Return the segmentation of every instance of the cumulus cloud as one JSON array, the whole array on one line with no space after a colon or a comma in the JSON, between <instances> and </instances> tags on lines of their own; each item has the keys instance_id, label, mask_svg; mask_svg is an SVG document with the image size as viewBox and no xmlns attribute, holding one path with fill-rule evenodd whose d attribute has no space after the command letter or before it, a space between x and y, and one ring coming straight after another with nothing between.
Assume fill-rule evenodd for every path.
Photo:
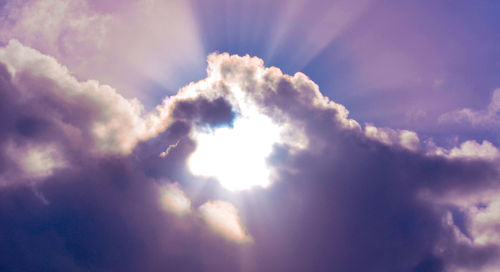
<instances>
[{"instance_id":1,"label":"cumulus cloud","mask_svg":"<svg viewBox=\"0 0 500 272\"><path fill-rule=\"evenodd\" d=\"M252 239L246 231L240 220L237 209L231 203L218 200L216 201L210 201L205 203L198 208L201 216L209 227L215 232L229 240L239 243L248 243L252 241Z\"/></svg>"},{"instance_id":2,"label":"cumulus cloud","mask_svg":"<svg viewBox=\"0 0 500 272\"><path fill-rule=\"evenodd\" d=\"M220 94L227 93L222 88L235 86L239 88L229 88L230 94L230 99L236 99L238 94L234 91L243 90L243 96L251 102L256 103L265 113L275 117L277 119L286 117L287 112L282 107L289 102L305 108L297 111L295 114L300 115L313 108L334 111L331 117L340 122L347 128L360 128L359 124L354 120L348 118L349 111L344 106L337 103L322 95L317 85L304 74L299 72L292 76L283 74L281 70L275 67L265 68L262 60L256 57L251 57L247 56L241 57L224 53L222 54L211 54L208 58L207 81L218 87L216 92ZM286 92L291 96L287 98L281 97ZM295 116L288 116L289 119Z\"/></svg>"},{"instance_id":3,"label":"cumulus cloud","mask_svg":"<svg viewBox=\"0 0 500 272\"><path fill-rule=\"evenodd\" d=\"M379 267L398 267L403 270L422 269L429 267L455 266L458 254L475 254L484 249L474 246L468 246L464 253L455 251L456 247L462 247L457 238L447 239L434 235L438 233L454 232L441 224L448 215L446 207L439 212L431 212L434 204L417 201L420 190L442 191L451 190L477 190L491 181L491 175L496 177L495 167L483 162L468 162L461 159L468 158L490 159L484 152L491 147L488 143L477 145L469 143L448 151L447 156L438 158L426 155L425 150L420 150L420 138L415 132L366 125L363 131L356 121L348 118L348 111L342 106L331 101L320 93L318 87L304 75L299 73L293 76L284 75L276 68L265 68L259 59L222 54L209 56L208 78L185 88L179 93L196 98L197 89L201 96L216 97L222 94L237 110L238 99L233 90L243 90L246 103L255 103L260 111L277 121L298 129L306 140L305 149L293 149L293 141L289 141L288 157L276 167L282 167L278 179L294 187L295 197L269 200L265 204L268 208L283 200L289 203L286 207L273 209L272 214L286 222L292 218L299 221L309 219L310 228L301 226L295 229L304 235L317 231L322 233L328 229L343 229L337 234L351 236L348 229L354 226L359 231L368 231L360 226L368 224L380 224L381 229L375 230L364 240L344 240L334 234L332 239L340 244L349 243L349 248L359 256L366 253L354 249L353 243L361 247L398 243L403 236L414 247L406 251L392 252L402 261L394 264L394 256L384 265L379 262ZM343 223L328 219L320 220L322 212L350 211L331 207L353 205L364 212L337 219ZM401 224L420 225L421 230L392 227L389 219L381 224L379 216L384 218L388 216L403 217L411 222ZM363 268L339 257L331 262L323 261L323 265L363 270ZM367 197L373 200L365 204L379 211L372 221L366 217L365 207L358 203ZM479 267L489 262L494 251L485 250L488 254L471 267ZM289 236L279 234L272 239L278 244L283 243ZM348 188L354 187L360 189L369 184L373 185L353 195ZM381 233L395 235L393 239L377 240ZM423 243L419 239L430 236L436 237L431 244ZM252 235L256 243L266 235L260 234ZM288 259L294 258L294 250L284 252ZM313 199L327 197L332 200L316 203ZM380 200L381 194L391 199L390 204ZM395 195L379 188L393 188ZM258 247L265 252L272 251L273 245L268 248ZM415 211L414 216L405 215L409 210ZM448 157L459 158L454 162L448 161ZM358 174L360 169L365 169L367 174ZM253 220L267 220L256 215ZM321 209L327 203L330 210ZM290 215L290 210L295 210L297 215ZM313 210L316 215L305 216ZM272 227L284 226L275 222ZM426 221L426 228L418 222ZM331 248L325 241L324 248ZM342 194L350 195L348 200ZM352 184L353 180L358 180L357 184ZM278 267L288 267L281 263ZM323 224L322 228L315 224Z\"/></svg>"},{"instance_id":4,"label":"cumulus cloud","mask_svg":"<svg viewBox=\"0 0 500 272\"><path fill-rule=\"evenodd\" d=\"M483 140L481 144L473 140L469 140L471 141L466 141L462 143L459 147L455 147L450 151L449 155L450 157L469 158L488 159L492 160L498 158L500 154L499 150L489 141Z\"/></svg>"},{"instance_id":5,"label":"cumulus cloud","mask_svg":"<svg viewBox=\"0 0 500 272\"><path fill-rule=\"evenodd\" d=\"M127 100L109 86L100 84L96 81L91 80L84 82L80 82L72 76L66 67L62 66L54 59L28 47L24 46L15 40L11 40L6 46L0 49L0 61L5 65L10 74L12 84L21 101L52 100L46 103L62 103L61 107L67 107L68 112L61 109L58 113L57 108L49 109L55 112L45 113L58 122L64 132L70 137L75 137L69 134L86 134L86 132L78 132L78 130L88 129L92 136L97 150L121 153L130 153L132 149L145 131L144 121L140 117L142 106L137 100ZM89 124L84 124L79 120L70 123L66 120L69 116L64 115L71 115L75 120L80 114L82 119L92 119ZM77 108L71 105L80 105L79 113Z\"/></svg>"},{"instance_id":6,"label":"cumulus cloud","mask_svg":"<svg viewBox=\"0 0 500 272\"><path fill-rule=\"evenodd\" d=\"M94 81L79 81L52 58L12 41L0 50L0 162L0 172L3 178L10 168L47 173L53 170L36 189L48 200L43 204L33 192L20 186L0 190L0 252L0 267L10 270L33 270L42 266L48 270L82 270L153 271L164 270L187 271L307 271L312 270L365 271L439 271L457 268L477 271L492 265L498 257L496 242L496 205L488 204L485 214L480 205L461 215L476 224L462 224L454 208L461 205L454 202L438 201L452 192L466 198L499 189L499 174L493 145L488 142L468 142L456 148L442 149L444 156L436 156L420 146L420 137L415 132L367 125L363 128L349 116L346 108L322 95L318 86L303 74L285 75L277 67L265 67L263 61L256 57L213 54L208 57L207 78L184 86L176 95L167 98L151 112L145 113L138 101L124 98L114 89ZM194 176L187 165L190 157L199 147L198 137L201 133L222 127L231 128L237 118L258 113L280 128L279 141L273 145L265 163L273 172L273 183L267 187L233 193L226 192L214 179ZM28 151L20 160L13 159L6 151L10 144ZM58 157L64 160L64 171L55 171ZM158 180L176 180L179 184L157 185ZM21 182L22 176L9 175L12 182ZM472 234L477 243L463 242ZM213 238L219 235L235 243ZM191 206L199 208L188 216ZM173 216L164 210L187 216ZM31 168L22 168L27 159ZM18 241L28 241L20 247Z\"/></svg>"},{"instance_id":7,"label":"cumulus cloud","mask_svg":"<svg viewBox=\"0 0 500 272\"><path fill-rule=\"evenodd\" d=\"M452 207L452 211L448 214L447 223L453 231L459 245L458 248L475 248L478 259L485 258L492 252L497 253L500 248L500 239L498 231L500 227L500 218L498 215L500 201L498 200L500 192L496 189L470 194L457 194L453 192L443 196L432 196L433 200L441 205L447 205ZM471 270L483 272L495 271L500 268L500 264L496 259L491 259L483 265L474 267L475 258L463 253L462 260L457 260L458 264L452 264L449 270L458 271L469 271Z\"/></svg>"},{"instance_id":8,"label":"cumulus cloud","mask_svg":"<svg viewBox=\"0 0 500 272\"><path fill-rule=\"evenodd\" d=\"M435 155L442 156L449 158L484 160L488 160L492 161L498 159L500 152L490 141L484 140L480 143L474 140L469 140L463 142L458 146L453 147L449 149L437 146L431 141L427 141L427 154L431 155Z\"/></svg>"}]
</instances>

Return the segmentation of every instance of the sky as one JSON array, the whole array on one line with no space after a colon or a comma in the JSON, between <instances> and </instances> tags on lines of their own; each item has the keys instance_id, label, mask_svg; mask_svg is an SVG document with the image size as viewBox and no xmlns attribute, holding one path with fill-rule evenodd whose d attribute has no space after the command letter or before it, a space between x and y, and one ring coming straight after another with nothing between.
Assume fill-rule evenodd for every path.
<instances>
[{"instance_id":1,"label":"sky","mask_svg":"<svg viewBox=\"0 0 500 272\"><path fill-rule=\"evenodd\" d=\"M0 271L327 271L492 272L500 270L500 21L500 3L495 1L293 0L0 0Z\"/></svg>"}]
</instances>

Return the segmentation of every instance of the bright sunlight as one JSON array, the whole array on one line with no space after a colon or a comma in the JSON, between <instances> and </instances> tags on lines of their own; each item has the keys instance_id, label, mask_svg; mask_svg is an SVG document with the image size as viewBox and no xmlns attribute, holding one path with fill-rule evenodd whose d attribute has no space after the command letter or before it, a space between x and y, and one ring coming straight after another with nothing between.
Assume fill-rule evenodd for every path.
<instances>
[{"instance_id":1,"label":"bright sunlight","mask_svg":"<svg viewBox=\"0 0 500 272\"><path fill-rule=\"evenodd\" d=\"M189 159L188 165L192 173L196 175L215 178L225 188L231 191L239 191L249 189L256 186L267 187L270 183L270 169L266 161L273 149L273 145L280 141L280 128L267 116L255 112L251 115L238 117L234 120L232 127L219 127L196 133L195 138L197 145L196 149Z\"/></svg>"}]
</instances>

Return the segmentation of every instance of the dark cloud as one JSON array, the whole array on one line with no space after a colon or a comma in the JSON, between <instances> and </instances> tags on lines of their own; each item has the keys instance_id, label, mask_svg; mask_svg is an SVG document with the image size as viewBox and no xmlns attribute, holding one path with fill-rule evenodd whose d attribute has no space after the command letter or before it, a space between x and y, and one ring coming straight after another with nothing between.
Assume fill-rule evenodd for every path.
<instances>
[{"instance_id":1,"label":"dark cloud","mask_svg":"<svg viewBox=\"0 0 500 272\"><path fill-rule=\"evenodd\" d=\"M179 99L168 105L170 114L164 121L166 128L153 137L141 141L130 154L109 152L95 153L92 126L100 117L102 105L64 95L54 97L51 88L57 88L41 76L36 77L16 75L26 88L38 88L29 99L21 98L19 89L3 65L0 70L0 113L2 173L18 164L7 153L8 141L46 144L53 141L69 161L67 166L46 176L34 185L21 179L21 174L9 175L9 183L23 186L4 186L0 191L0 270L5 271L445 271L455 267L476 270L498 257L498 245L479 245L462 241L456 235L454 227L466 229L469 225L445 221L452 208L433 200L449 193L472 194L498 188L498 171L493 161L452 159L442 156L431 156L368 138L358 124L348 118L346 109L322 97L317 86L301 73L291 77L283 75L276 68L264 69L259 59L222 55L209 56L210 71L208 77L220 81L213 84L203 82L190 86L198 92L195 97ZM269 162L277 172L276 181L268 188L229 193L212 180L192 176L186 168L186 161L197 145L191 137L194 127L230 124L236 115L233 98L226 90L235 84L242 89L250 102L281 124L289 124L296 134L303 134L309 139L307 148L297 148L289 141L276 146ZM239 211L242 222L254 242L246 244L234 243L214 234L196 214L179 216L165 212L159 202L158 187L175 181L180 184L195 206L216 199L232 202ZM70 125L84 135L76 141L64 131ZM164 157L159 156L169 145L174 145Z\"/></svg>"},{"instance_id":2,"label":"dark cloud","mask_svg":"<svg viewBox=\"0 0 500 272\"><path fill-rule=\"evenodd\" d=\"M234 118L234 113L230 104L222 98L218 98L211 101L205 98L199 98L192 101L187 100L178 102L173 112L173 118L178 119L186 119L194 123L207 124L211 126L214 126L226 124L230 124Z\"/></svg>"}]
</instances>

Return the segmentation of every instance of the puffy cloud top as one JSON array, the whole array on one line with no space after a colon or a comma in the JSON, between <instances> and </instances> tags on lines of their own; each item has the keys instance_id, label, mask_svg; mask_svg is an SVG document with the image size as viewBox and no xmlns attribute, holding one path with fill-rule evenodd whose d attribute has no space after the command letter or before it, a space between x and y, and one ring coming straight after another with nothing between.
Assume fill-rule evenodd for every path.
<instances>
[{"instance_id":1,"label":"puffy cloud top","mask_svg":"<svg viewBox=\"0 0 500 272\"><path fill-rule=\"evenodd\" d=\"M64 132L69 134L76 130L89 129L97 150L121 153L130 153L145 129L143 121L140 117L142 106L137 100L128 100L121 96L112 87L105 85L100 85L97 81L89 80L85 82L80 82L71 75L66 67L60 65L56 60L33 49L24 46L15 40L11 40L7 46L0 49L0 62L5 64L12 77L12 82L23 100L36 99L51 100L55 103L63 103L62 107L68 107L66 112L49 109L56 112L51 113L60 124ZM65 115L75 116L80 115L87 115L80 123L66 121L70 117ZM71 106L79 105L80 109ZM45 83L40 86L40 82ZM89 122L84 124L83 121Z\"/></svg>"},{"instance_id":2,"label":"puffy cloud top","mask_svg":"<svg viewBox=\"0 0 500 272\"><path fill-rule=\"evenodd\" d=\"M348 116L346 108L322 95L318 86L301 72L291 76L274 67L265 67L263 61L255 57L212 53L208 58L207 78L181 88L177 94L167 98L151 112L145 113L137 100L123 98L114 88L91 80L83 81L77 79L54 59L13 40L0 49L0 162L0 176L11 184L32 184L31 191L22 186L3 187L0 192L0 250L6 253L0 257L0 267L10 270L35 270L40 267L50 270L189 271L307 271L311 270L368 271L440 271L447 269L466 269L478 271L496 266L499 249L495 198L499 189L498 150L489 142L465 142L460 146L447 149L435 146L429 149L415 132L359 124ZM278 138L265 162L272 171L273 182L269 187L229 193L211 178L194 176L186 164L200 145L197 135L221 126L228 128L237 118L262 114L280 129ZM474 199L485 192L491 192L487 202L460 202L456 199ZM33 185L33 175L40 181Z\"/></svg>"}]
</instances>

